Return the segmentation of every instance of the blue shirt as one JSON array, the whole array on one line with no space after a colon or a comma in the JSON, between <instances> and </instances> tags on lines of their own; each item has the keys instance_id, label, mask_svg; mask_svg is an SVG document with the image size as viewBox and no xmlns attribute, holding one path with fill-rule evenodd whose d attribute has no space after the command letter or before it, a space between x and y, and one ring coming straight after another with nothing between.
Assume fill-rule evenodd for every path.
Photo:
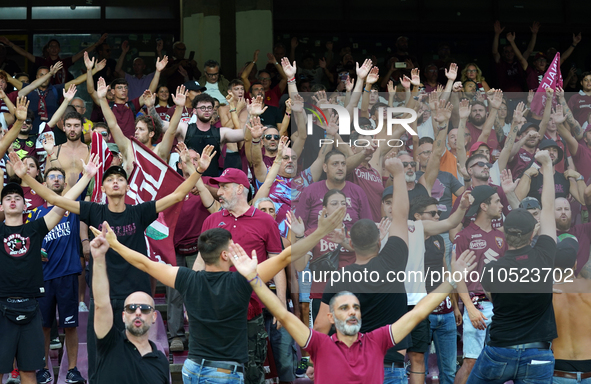
<instances>
[{"instance_id":1,"label":"blue shirt","mask_svg":"<svg viewBox=\"0 0 591 384\"><path fill-rule=\"evenodd\" d=\"M48 116L46 122L50 120L59 107L60 103L59 102L63 95L64 84L52 85L50 84L46 90L42 91L38 88L32 91L26 96L30 102L29 109L34 112L35 117L32 130L30 134L39 134L39 126L42 121L38 115L38 109L39 105L40 93L45 95L45 100ZM30 85L23 82L23 87Z\"/></svg>"}]
</instances>

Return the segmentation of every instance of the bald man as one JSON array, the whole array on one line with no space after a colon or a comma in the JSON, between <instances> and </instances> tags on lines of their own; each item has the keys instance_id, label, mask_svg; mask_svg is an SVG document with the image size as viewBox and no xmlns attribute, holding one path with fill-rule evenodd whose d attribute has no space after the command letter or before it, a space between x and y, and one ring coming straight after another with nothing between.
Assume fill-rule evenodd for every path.
<instances>
[{"instance_id":1,"label":"bald man","mask_svg":"<svg viewBox=\"0 0 591 384\"><path fill-rule=\"evenodd\" d=\"M169 366L167 358L148 338L148 333L151 326L156 320L154 301L147 293L139 291L131 294L125 299L124 310L121 314L114 314L111 305L105 255L109 248L109 244L105 238L106 228L103 226L103 233L91 242L91 251L94 262L92 285L94 296L94 329L97 339L97 363L96 384L111 384L117 382L132 384L137 383L160 384L169 383ZM125 327L125 332L118 331L113 322L114 316L122 316Z\"/></svg>"}]
</instances>

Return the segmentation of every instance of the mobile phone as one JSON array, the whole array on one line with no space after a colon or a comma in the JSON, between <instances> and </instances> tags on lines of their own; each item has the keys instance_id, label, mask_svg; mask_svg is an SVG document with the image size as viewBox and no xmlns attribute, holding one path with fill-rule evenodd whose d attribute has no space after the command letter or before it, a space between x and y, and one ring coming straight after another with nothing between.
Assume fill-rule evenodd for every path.
<instances>
[{"instance_id":1,"label":"mobile phone","mask_svg":"<svg viewBox=\"0 0 591 384\"><path fill-rule=\"evenodd\" d=\"M189 57L188 60L191 61L193 60L195 55L195 51L190 51Z\"/></svg>"},{"instance_id":2,"label":"mobile phone","mask_svg":"<svg viewBox=\"0 0 591 384\"><path fill-rule=\"evenodd\" d=\"M395 68L406 68L407 66L405 62L395 62Z\"/></svg>"}]
</instances>

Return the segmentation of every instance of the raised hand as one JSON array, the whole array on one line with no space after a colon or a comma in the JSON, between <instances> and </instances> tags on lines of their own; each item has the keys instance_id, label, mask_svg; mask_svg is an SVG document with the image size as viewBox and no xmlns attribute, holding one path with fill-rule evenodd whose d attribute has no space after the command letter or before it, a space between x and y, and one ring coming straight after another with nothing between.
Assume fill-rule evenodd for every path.
<instances>
[{"instance_id":1,"label":"raised hand","mask_svg":"<svg viewBox=\"0 0 591 384\"><path fill-rule=\"evenodd\" d=\"M198 161L198 167L202 169L204 173L208 168L211 162L212 158L216 155L217 151L214 151L214 146L210 145L207 145L204 149Z\"/></svg>"},{"instance_id":2,"label":"raised hand","mask_svg":"<svg viewBox=\"0 0 591 384\"><path fill-rule=\"evenodd\" d=\"M96 174L101 165L100 159L99 155L95 153L90 156L88 164L85 164L84 160L82 158L81 161L83 166L84 174L91 178Z\"/></svg>"},{"instance_id":3,"label":"raised hand","mask_svg":"<svg viewBox=\"0 0 591 384\"><path fill-rule=\"evenodd\" d=\"M127 54L130 48L129 45L128 41L125 41L121 44L121 48L124 53Z\"/></svg>"},{"instance_id":4,"label":"raised hand","mask_svg":"<svg viewBox=\"0 0 591 384\"><path fill-rule=\"evenodd\" d=\"M338 121L338 115L334 114L330 116L330 118L326 127L324 127L326 131L327 136L335 137L338 132L339 128Z\"/></svg>"},{"instance_id":5,"label":"raised hand","mask_svg":"<svg viewBox=\"0 0 591 384\"><path fill-rule=\"evenodd\" d=\"M323 208L318 219L318 229L323 233L327 234L339 227L342 226L344 218L346 214L346 207L342 206L335 211L331 214L327 215L326 207Z\"/></svg>"},{"instance_id":6,"label":"raised hand","mask_svg":"<svg viewBox=\"0 0 591 384\"><path fill-rule=\"evenodd\" d=\"M353 88L354 90L354 85L355 83L353 79L352 79L350 75L347 75L347 77L345 83L345 88L346 92L352 92Z\"/></svg>"},{"instance_id":7,"label":"raised hand","mask_svg":"<svg viewBox=\"0 0 591 384\"><path fill-rule=\"evenodd\" d=\"M29 106L29 102L25 96L22 96L17 98L16 110L15 111L15 116L18 121L23 122L26 120L28 107Z\"/></svg>"},{"instance_id":8,"label":"raised hand","mask_svg":"<svg viewBox=\"0 0 591 384\"><path fill-rule=\"evenodd\" d=\"M447 80L455 81L456 77L457 79L458 65L455 63L451 63L450 66L449 70L447 69L445 69L445 76L449 79Z\"/></svg>"},{"instance_id":9,"label":"raised hand","mask_svg":"<svg viewBox=\"0 0 591 384\"><path fill-rule=\"evenodd\" d=\"M95 64L95 68L97 71L98 72L102 71L106 66L107 61L106 58Z\"/></svg>"},{"instance_id":10,"label":"raised hand","mask_svg":"<svg viewBox=\"0 0 591 384\"><path fill-rule=\"evenodd\" d=\"M400 159L396 157L391 157L386 159L385 164L384 164L386 169L393 177L397 175L401 174L404 172L404 168L402 163Z\"/></svg>"},{"instance_id":11,"label":"raised hand","mask_svg":"<svg viewBox=\"0 0 591 384\"><path fill-rule=\"evenodd\" d=\"M326 59L324 57L319 59L319 67L323 69L326 69Z\"/></svg>"},{"instance_id":12,"label":"raised hand","mask_svg":"<svg viewBox=\"0 0 591 384\"><path fill-rule=\"evenodd\" d=\"M8 47L11 43L9 39L4 36L0 36L0 43L1 43Z\"/></svg>"},{"instance_id":13,"label":"raised hand","mask_svg":"<svg viewBox=\"0 0 591 384\"><path fill-rule=\"evenodd\" d=\"M494 23L493 27L494 27L495 34L500 35L503 31L505 28L506 27L501 28L501 25L499 21L498 20Z\"/></svg>"},{"instance_id":14,"label":"raised hand","mask_svg":"<svg viewBox=\"0 0 591 384\"><path fill-rule=\"evenodd\" d=\"M417 68L413 68L411 71L411 84L415 86L419 86L420 84L420 70Z\"/></svg>"},{"instance_id":15,"label":"raised hand","mask_svg":"<svg viewBox=\"0 0 591 384\"><path fill-rule=\"evenodd\" d=\"M501 172L501 185L504 193L507 194L515 191L520 179L513 181L512 174L510 170L508 169L503 169Z\"/></svg>"},{"instance_id":16,"label":"raised hand","mask_svg":"<svg viewBox=\"0 0 591 384\"><path fill-rule=\"evenodd\" d=\"M71 84L67 92L66 91L64 87L63 92L63 96L68 102L68 103L72 101L73 97L74 98L77 91L76 86L73 84Z\"/></svg>"},{"instance_id":17,"label":"raised hand","mask_svg":"<svg viewBox=\"0 0 591 384\"><path fill-rule=\"evenodd\" d=\"M463 86L461 82L460 81L456 81L453 85L452 88L452 92L462 92L463 90Z\"/></svg>"},{"instance_id":18,"label":"raised hand","mask_svg":"<svg viewBox=\"0 0 591 384\"><path fill-rule=\"evenodd\" d=\"M176 153L178 153L180 158L183 163L183 164L187 164L192 163L192 160L187 146L183 143L178 143L176 149L175 148Z\"/></svg>"},{"instance_id":19,"label":"raised hand","mask_svg":"<svg viewBox=\"0 0 591 384\"><path fill-rule=\"evenodd\" d=\"M262 107L263 103L263 99L262 95L258 95L256 98L249 103L247 103L247 106L249 114L254 116L258 116L265 112L266 111L268 107L266 105L263 109Z\"/></svg>"},{"instance_id":20,"label":"raised hand","mask_svg":"<svg viewBox=\"0 0 591 384\"><path fill-rule=\"evenodd\" d=\"M469 118L471 111L471 107L470 102L466 99L464 99L460 102L459 107L459 118L462 119L466 120Z\"/></svg>"},{"instance_id":21,"label":"raised hand","mask_svg":"<svg viewBox=\"0 0 591 384\"><path fill-rule=\"evenodd\" d=\"M271 53L267 53L268 63L274 65L277 61L273 54Z\"/></svg>"},{"instance_id":22,"label":"raised hand","mask_svg":"<svg viewBox=\"0 0 591 384\"><path fill-rule=\"evenodd\" d=\"M258 56L260 52L260 50L255 50L253 57L253 61L255 64L258 60Z\"/></svg>"},{"instance_id":23,"label":"raised hand","mask_svg":"<svg viewBox=\"0 0 591 384\"><path fill-rule=\"evenodd\" d=\"M109 88L107 87L105 79L102 77L100 77L97 84L96 94L99 99L104 98L105 98Z\"/></svg>"},{"instance_id":24,"label":"raised hand","mask_svg":"<svg viewBox=\"0 0 591 384\"><path fill-rule=\"evenodd\" d=\"M563 107L561 104L557 104L555 111L551 114L551 118L552 118L555 124L559 124L563 123L566 119L566 115L563 112Z\"/></svg>"},{"instance_id":25,"label":"raised hand","mask_svg":"<svg viewBox=\"0 0 591 384\"><path fill-rule=\"evenodd\" d=\"M389 230L392 223L391 219L385 217L379 222L381 223L377 224L379 230L380 236L380 240L382 240L389 234Z\"/></svg>"},{"instance_id":26,"label":"raised hand","mask_svg":"<svg viewBox=\"0 0 591 384\"><path fill-rule=\"evenodd\" d=\"M16 153L14 151L10 153L9 154L9 159L10 159L7 163L12 167L16 175L22 179L24 177L27 172L27 168Z\"/></svg>"},{"instance_id":27,"label":"raised hand","mask_svg":"<svg viewBox=\"0 0 591 384\"><path fill-rule=\"evenodd\" d=\"M434 116L434 120L440 124L440 125L447 122L451 117L453 106L451 103L447 102L447 104L445 100L440 100L436 115Z\"/></svg>"},{"instance_id":28,"label":"raised hand","mask_svg":"<svg viewBox=\"0 0 591 384\"><path fill-rule=\"evenodd\" d=\"M100 237L102 234L102 236L106 241L106 242L109 246L114 244L118 242L117 237L117 236L106 221L104 221L102 225L102 232L97 229L96 228L91 226L90 228L94 235Z\"/></svg>"},{"instance_id":29,"label":"raised hand","mask_svg":"<svg viewBox=\"0 0 591 384\"><path fill-rule=\"evenodd\" d=\"M475 263L476 255L473 251L465 250L456 260L455 253L455 248L454 246L451 261L451 267L453 272L460 272L462 276L467 276L468 273L474 269L475 269L478 263Z\"/></svg>"},{"instance_id":30,"label":"raised hand","mask_svg":"<svg viewBox=\"0 0 591 384\"><path fill-rule=\"evenodd\" d=\"M516 107L513 114L513 123L516 124L521 123L524 114L526 110L526 105L522 102L520 102Z\"/></svg>"},{"instance_id":31,"label":"raised hand","mask_svg":"<svg viewBox=\"0 0 591 384\"><path fill-rule=\"evenodd\" d=\"M162 72L160 71L164 70L168 63L168 56L165 55L162 59L161 61L160 58L157 58L156 67L156 71L158 72Z\"/></svg>"},{"instance_id":32,"label":"raised hand","mask_svg":"<svg viewBox=\"0 0 591 384\"><path fill-rule=\"evenodd\" d=\"M283 68L284 72L288 79L292 79L295 77L297 70L296 62L294 61L291 65L288 58L285 57L281 59L281 64ZM255 53L255 57L258 52L257 50Z\"/></svg>"},{"instance_id":33,"label":"raised hand","mask_svg":"<svg viewBox=\"0 0 591 384\"><path fill-rule=\"evenodd\" d=\"M374 66L370 71L365 81L368 84L373 84L377 82L379 78L379 68L376 66Z\"/></svg>"},{"instance_id":34,"label":"raised hand","mask_svg":"<svg viewBox=\"0 0 591 384\"><path fill-rule=\"evenodd\" d=\"M573 45L578 45L580 42L582 38L580 31L578 35L574 35L573 33Z\"/></svg>"},{"instance_id":35,"label":"raised hand","mask_svg":"<svg viewBox=\"0 0 591 384\"><path fill-rule=\"evenodd\" d=\"M364 81L367 77L372 67L372 63L370 59L366 59L363 63L361 67L359 67L359 63L356 63L356 71L358 78L359 81L363 80Z\"/></svg>"},{"instance_id":36,"label":"raised hand","mask_svg":"<svg viewBox=\"0 0 591 384\"><path fill-rule=\"evenodd\" d=\"M565 94L564 89L558 86L556 87L555 93L558 98L559 102L562 104L563 101L565 101Z\"/></svg>"},{"instance_id":37,"label":"raised hand","mask_svg":"<svg viewBox=\"0 0 591 384\"><path fill-rule=\"evenodd\" d=\"M106 238L107 229L105 225L106 221L103 224L103 232L99 231L94 227L90 227L91 231L94 233L95 237L90 243L91 253L94 260L105 259L106 254L110 247L109 243Z\"/></svg>"},{"instance_id":38,"label":"raised hand","mask_svg":"<svg viewBox=\"0 0 591 384\"><path fill-rule=\"evenodd\" d=\"M500 90L495 90L494 95L492 98L493 99L489 98L489 103L490 107L498 110L500 107L502 103L503 97L503 92Z\"/></svg>"},{"instance_id":39,"label":"raised hand","mask_svg":"<svg viewBox=\"0 0 591 384\"><path fill-rule=\"evenodd\" d=\"M263 135L264 127L262 123L260 121L260 117L254 115L250 117L250 121L246 125L246 127L250 130L251 134L253 140L257 140L261 139Z\"/></svg>"},{"instance_id":40,"label":"raised hand","mask_svg":"<svg viewBox=\"0 0 591 384\"><path fill-rule=\"evenodd\" d=\"M291 110L294 112L302 112L304 107L304 101L303 97L298 94L294 94L291 99L292 99L291 104Z\"/></svg>"},{"instance_id":41,"label":"raised hand","mask_svg":"<svg viewBox=\"0 0 591 384\"><path fill-rule=\"evenodd\" d=\"M462 194L460 204L460 208L464 210L468 210L475 198L471 195L471 191L466 191Z\"/></svg>"},{"instance_id":42,"label":"raised hand","mask_svg":"<svg viewBox=\"0 0 591 384\"><path fill-rule=\"evenodd\" d=\"M290 98L285 101L286 110L286 114L291 114L292 110L292 102L291 98Z\"/></svg>"},{"instance_id":43,"label":"raised hand","mask_svg":"<svg viewBox=\"0 0 591 384\"><path fill-rule=\"evenodd\" d=\"M145 90L142 96L143 96L144 100L144 104L148 109L154 106L155 104L156 94L151 92L149 89L147 90Z\"/></svg>"},{"instance_id":44,"label":"raised hand","mask_svg":"<svg viewBox=\"0 0 591 384\"><path fill-rule=\"evenodd\" d=\"M428 104L432 114L436 113L436 111L439 105L438 104L440 96L441 95L437 92L432 92L428 94Z\"/></svg>"},{"instance_id":45,"label":"raised hand","mask_svg":"<svg viewBox=\"0 0 591 384\"><path fill-rule=\"evenodd\" d=\"M249 280L257 274L257 268L258 262L256 252L255 250L252 251L252 255L253 256L249 257L242 247L236 243L232 243L229 247L230 259L238 272L243 276Z\"/></svg>"},{"instance_id":46,"label":"raised hand","mask_svg":"<svg viewBox=\"0 0 591 384\"><path fill-rule=\"evenodd\" d=\"M305 232L305 226L303 221L301 217L298 217L296 221L292 219L291 224L291 230L294 235L298 237L300 237L304 236ZM288 215L292 215L290 211L288 211Z\"/></svg>"},{"instance_id":47,"label":"raised hand","mask_svg":"<svg viewBox=\"0 0 591 384\"><path fill-rule=\"evenodd\" d=\"M63 63L60 61L51 66L49 71L51 74L53 76L63 68Z\"/></svg>"},{"instance_id":48,"label":"raised hand","mask_svg":"<svg viewBox=\"0 0 591 384\"><path fill-rule=\"evenodd\" d=\"M44 136L44 138L42 144L44 149L48 155L48 156L51 155L55 146L54 136L50 133L46 133L42 135Z\"/></svg>"},{"instance_id":49,"label":"raised hand","mask_svg":"<svg viewBox=\"0 0 591 384\"><path fill-rule=\"evenodd\" d=\"M404 90L409 90L411 86L411 79L404 75L401 79L400 77L400 82L403 86L406 89Z\"/></svg>"},{"instance_id":50,"label":"raised hand","mask_svg":"<svg viewBox=\"0 0 591 384\"><path fill-rule=\"evenodd\" d=\"M460 164L458 161L457 166L457 168L458 172L462 175L465 180L470 179L471 177L468 173L466 169L465 164Z\"/></svg>"},{"instance_id":51,"label":"raised hand","mask_svg":"<svg viewBox=\"0 0 591 384\"><path fill-rule=\"evenodd\" d=\"M172 95L172 99L176 106L184 107L182 106L184 106L186 102L186 98L188 93L185 89L184 85L179 85L181 86L177 87L177 91L175 95Z\"/></svg>"},{"instance_id":52,"label":"raised hand","mask_svg":"<svg viewBox=\"0 0 591 384\"><path fill-rule=\"evenodd\" d=\"M544 165L548 164L552 164L552 161L548 151L546 150L539 150L535 155L535 160L539 162L540 164Z\"/></svg>"},{"instance_id":53,"label":"raised hand","mask_svg":"<svg viewBox=\"0 0 591 384\"><path fill-rule=\"evenodd\" d=\"M510 31L509 33L507 33L506 37L507 41L512 42L514 42L515 38L515 32L511 33Z\"/></svg>"},{"instance_id":54,"label":"raised hand","mask_svg":"<svg viewBox=\"0 0 591 384\"><path fill-rule=\"evenodd\" d=\"M532 34L537 34L539 32L540 24L539 22L535 21L530 28Z\"/></svg>"},{"instance_id":55,"label":"raised hand","mask_svg":"<svg viewBox=\"0 0 591 384\"><path fill-rule=\"evenodd\" d=\"M84 64L88 71L92 70L93 66L94 67L95 60L94 56L91 60L88 53L88 52L85 51L84 54Z\"/></svg>"},{"instance_id":56,"label":"raised hand","mask_svg":"<svg viewBox=\"0 0 591 384\"><path fill-rule=\"evenodd\" d=\"M325 91L321 90L321 91L316 92L314 96L312 96L312 100L316 103L316 105L320 107L320 105L327 104L328 102L327 96Z\"/></svg>"},{"instance_id":57,"label":"raised hand","mask_svg":"<svg viewBox=\"0 0 591 384\"><path fill-rule=\"evenodd\" d=\"M97 42L97 45L101 44L107 39L108 35L108 33L104 33L104 35L103 33Z\"/></svg>"},{"instance_id":58,"label":"raised hand","mask_svg":"<svg viewBox=\"0 0 591 384\"><path fill-rule=\"evenodd\" d=\"M389 95L391 96L395 94L395 90L394 85L392 80L389 80L387 84L387 90Z\"/></svg>"}]
</instances>

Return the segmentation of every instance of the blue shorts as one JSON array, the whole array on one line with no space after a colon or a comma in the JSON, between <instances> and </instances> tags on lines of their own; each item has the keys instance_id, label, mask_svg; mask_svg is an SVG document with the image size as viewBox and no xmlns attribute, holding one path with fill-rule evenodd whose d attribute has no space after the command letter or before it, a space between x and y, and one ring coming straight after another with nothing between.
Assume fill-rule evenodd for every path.
<instances>
[{"instance_id":1,"label":"blue shorts","mask_svg":"<svg viewBox=\"0 0 591 384\"><path fill-rule=\"evenodd\" d=\"M45 296L38 300L43 320L42 326L46 328L51 328L54 319L56 315L56 305L59 313L59 327L64 328L78 327L78 274L69 275L45 281Z\"/></svg>"},{"instance_id":2,"label":"blue shorts","mask_svg":"<svg viewBox=\"0 0 591 384\"><path fill-rule=\"evenodd\" d=\"M464 358L478 359L484 347L487 330L479 330L473 327L466 308L464 308L463 321L463 354ZM483 306L483 310L480 310L487 319L485 322L488 328L492 320L493 312L493 304L488 301L482 301L479 303Z\"/></svg>"}]
</instances>

